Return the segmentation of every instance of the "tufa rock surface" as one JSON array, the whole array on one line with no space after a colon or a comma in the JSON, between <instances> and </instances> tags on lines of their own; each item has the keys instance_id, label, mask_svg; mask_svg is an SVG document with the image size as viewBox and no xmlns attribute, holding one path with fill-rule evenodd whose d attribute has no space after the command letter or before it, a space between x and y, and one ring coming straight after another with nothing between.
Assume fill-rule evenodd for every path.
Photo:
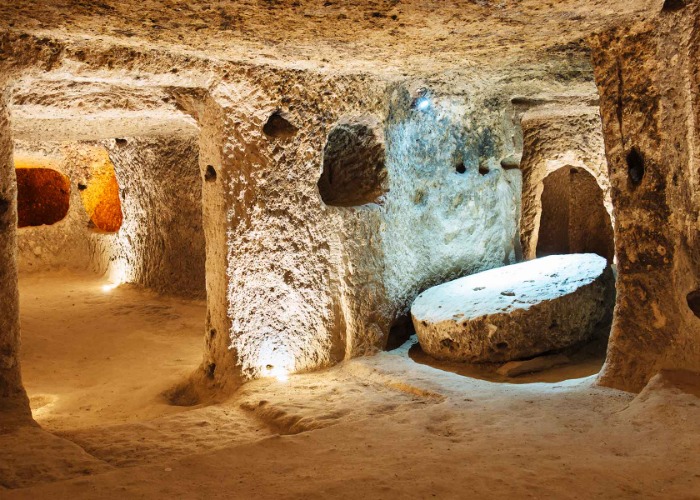
<instances>
[{"instance_id":1,"label":"tufa rock surface","mask_svg":"<svg viewBox=\"0 0 700 500\"><path fill-rule=\"evenodd\" d=\"M553 354L555 355L539 356L531 359L519 361L511 361L501 366L497 371L498 374L508 377L515 377L530 373L541 372L557 366L568 364L570 360L566 355L560 354Z\"/></svg>"},{"instance_id":2,"label":"tufa rock surface","mask_svg":"<svg viewBox=\"0 0 700 500\"><path fill-rule=\"evenodd\" d=\"M616 215L615 234L618 276L618 294L607 359L599 380L602 385L635 392L642 390L654 375L664 369L700 371L700 320L689 305L688 296L700 288L700 156L697 145L700 134L700 102L697 95L700 82L700 3L686 1L683 8L663 10L654 22L643 22L604 33L592 40L592 58L601 101L601 113L614 211Z\"/></svg>"},{"instance_id":3,"label":"tufa rock surface","mask_svg":"<svg viewBox=\"0 0 700 500\"><path fill-rule=\"evenodd\" d=\"M422 349L433 357L444 360L476 362L502 362L530 357L570 346L591 338L599 327L611 318L614 292L614 277L604 258L593 254L574 254L553 256L495 269L458 279L430 289L418 296L411 309L413 320Z\"/></svg>"}]
</instances>

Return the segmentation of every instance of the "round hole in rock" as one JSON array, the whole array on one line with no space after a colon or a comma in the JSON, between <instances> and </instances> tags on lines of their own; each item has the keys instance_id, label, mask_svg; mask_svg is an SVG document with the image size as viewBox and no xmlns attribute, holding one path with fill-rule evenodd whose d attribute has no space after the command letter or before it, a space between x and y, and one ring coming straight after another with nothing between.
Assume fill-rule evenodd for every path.
<instances>
[{"instance_id":1,"label":"round hole in rock","mask_svg":"<svg viewBox=\"0 0 700 500\"><path fill-rule=\"evenodd\" d=\"M85 184L85 188L80 191L81 200L90 219L89 227L97 231L110 233L117 232L122 225L123 217L119 192L119 188L114 167L105 149L95 149L90 167L90 176Z\"/></svg>"},{"instance_id":2,"label":"round hole in rock","mask_svg":"<svg viewBox=\"0 0 700 500\"><path fill-rule=\"evenodd\" d=\"M460 174L464 174L466 171L466 167L463 162L461 162L457 164L455 168L456 172Z\"/></svg>"},{"instance_id":3,"label":"round hole in rock","mask_svg":"<svg viewBox=\"0 0 700 500\"><path fill-rule=\"evenodd\" d=\"M55 170L47 168L16 168L17 186L17 199L18 227L49 225L55 224L64 218L68 212L70 201L70 182L68 177Z\"/></svg>"},{"instance_id":4,"label":"round hole in rock","mask_svg":"<svg viewBox=\"0 0 700 500\"><path fill-rule=\"evenodd\" d=\"M594 178L587 170L563 167L548 175L544 181L540 224L536 252L537 257L560 254L581 253L595 253L604 257L611 263L614 257L614 237L610 217L604 205L604 194Z\"/></svg>"},{"instance_id":5,"label":"round hole in rock","mask_svg":"<svg viewBox=\"0 0 700 500\"><path fill-rule=\"evenodd\" d=\"M687 294L686 298L688 306L692 311L696 317L700 318L700 290L695 290Z\"/></svg>"},{"instance_id":6,"label":"round hole in rock","mask_svg":"<svg viewBox=\"0 0 700 500\"><path fill-rule=\"evenodd\" d=\"M346 207L378 202L380 197L385 193L384 185L386 177L384 144L377 137L373 129L362 123L339 124L329 133L323 156L323 171L317 185L322 199L326 205Z\"/></svg>"},{"instance_id":7,"label":"round hole in rock","mask_svg":"<svg viewBox=\"0 0 700 500\"><path fill-rule=\"evenodd\" d=\"M635 186L639 185L641 183L645 173L644 159L640 151L635 147L627 154L626 161L628 168L628 176L631 183Z\"/></svg>"},{"instance_id":8,"label":"round hole in rock","mask_svg":"<svg viewBox=\"0 0 700 500\"><path fill-rule=\"evenodd\" d=\"M481 176L488 174L490 171L488 167L483 165L480 165L478 171Z\"/></svg>"},{"instance_id":9,"label":"round hole in rock","mask_svg":"<svg viewBox=\"0 0 700 500\"><path fill-rule=\"evenodd\" d=\"M283 139L288 139L294 136L298 129L293 125L277 111L270 116L263 127L263 133L270 138Z\"/></svg>"},{"instance_id":10,"label":"round hole in rock","mask_svg":"<svg viewBox=\"0 0 700 500\"><path fill-rule=\"evenodd\" d=\"M204 178L206 182L212 182L216 181L217 177L217 173L213 166L211 165L207 165Z\"/></svg>"}]
</instances>

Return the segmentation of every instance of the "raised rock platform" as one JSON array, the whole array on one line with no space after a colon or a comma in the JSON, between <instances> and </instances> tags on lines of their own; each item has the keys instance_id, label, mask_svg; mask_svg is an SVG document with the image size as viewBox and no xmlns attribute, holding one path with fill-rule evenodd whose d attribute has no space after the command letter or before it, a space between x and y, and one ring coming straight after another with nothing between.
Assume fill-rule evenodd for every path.
<instances>
[{"instance_id":1,"label":"raised rock platform","mask_svg":"<svg viewBox=\"0 0 700 500\"><path fill-rule=\"evenodd\" d=\"M416 298L410 310L421 348L436 359L479 363L488 362L502 362L531 357L571 346L591 338L598 329L610 321L614 304L614 277L606 259L594 254L553 255L552 256L490 270L462 278L428 289Z\"/></svg>"}]
</instances>

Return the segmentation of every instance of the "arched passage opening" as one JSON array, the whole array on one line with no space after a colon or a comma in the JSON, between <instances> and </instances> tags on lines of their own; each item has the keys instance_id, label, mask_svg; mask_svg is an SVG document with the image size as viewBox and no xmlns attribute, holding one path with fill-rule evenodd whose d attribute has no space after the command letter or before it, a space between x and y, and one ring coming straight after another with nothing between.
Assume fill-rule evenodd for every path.
<instances>
[{"instance_id":1,"label":"arched passage opening","mask_svg":"<svg viewBox=\"0 0 700 500\"><path fill-rule=\"evenodd\" d=\"M535 214L534 223L526 225L527 241L532 243L531 258L510 268L499 268L504 275L494 278L488 271L469 276L474 281L458 289L475 296L462 296L458 302L470 305L453 315L445 312L447 302L440 302L441 292L437 292L435 310L441 326L417 320L413 308L414 322L420 338L422 324L425 345L431 348L431 332L440 332L449 321L455 321L455 329L441 339L439 348L434 348L432 356L422 344L411 347L409 354L415 361L469 377L504 383L558 382L595 375L604 365L611 324L615 290L614 270L610 269L614 259L614 241L611 218L606 208L604 192L593 175L585 169L568 165L557 169L542 178L543 172L536 172L529 192L539 194L525 198L529 212ZM530 343L540 335L547 343L566 337L565 343L524 354L501 355L518 339L513 328L500 325L484 336L491 344L478 354L481 358L464 353L477 344L478 332L485 332L479 319L490 315L487 325L496 325L498 314L509 316L511 310L504 304L514 296L514 304L529 304L523 309L539 311L534 317L547 318L546 324L529 326L523 336ZM585 281L586 266L580 263L595 259L600 273L595 279L600 294L595 297L585 295L596 287L588 285L567 296L566 287L572 283ZM495 284L506 288L480 303L479 296ZM523 279L527 270L524 266L542 270L541 275ZM492 316L483 309L494 302L500 304ZM525 325L525 312L519 312L513 324ZM559 310L546 310L559 299L565 305ZM469 306L480 304L472 318L468 320ZM522 295L531 287L536 289L531 300ZM586 332L579 338L573 340L568 335L574 331ZM445 294L453 303L456 292L449 290ZM584 310L588 311L589 317L577 316ZM565 254L596 254L604 258L587 255L569 255ZM498 343L497 332L505 336ZM545 283L549 279L555 280L551 286ZM560 269L553 265L562 261ZM541 191L535 189L539 181Z\"/></svg>"},{"instance_id":2,"label":"arched passage opening","mask_svg":"<svg viewBox=\"0 0 700 500\"><path fill-rule=\"evenodd\" d=\"M604 204L604 194L593 176L584 169L572 167L563 167L551 173L545 178L541 201L542 206L536 251L537 257L560 254L581 253L594 253L602 256L612 263L614 256L614 240L611 220Z\"/></svg>"}]
</instances>

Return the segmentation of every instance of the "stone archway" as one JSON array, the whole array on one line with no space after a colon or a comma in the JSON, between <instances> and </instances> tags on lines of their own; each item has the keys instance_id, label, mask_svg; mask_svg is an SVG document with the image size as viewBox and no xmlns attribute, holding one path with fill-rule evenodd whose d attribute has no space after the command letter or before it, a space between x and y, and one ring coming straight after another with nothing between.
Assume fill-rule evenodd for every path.
<instances>
[{"instance_id":1,"label":"stone archway","mask_svg":"<svg viewBox=\"0 0 700 500\"><path fill-rule=\"evenodd\" d=\"M579 253L597 253L612 263L614 256L614 243L612 226L609 215L605 208L603 192L592 175L584 169L566 166L551 173L544 179L541 200L541 213L536 245L536 257L558 254Z\"/></svg>"},{"instance_id":2,"label":"stone archway","mask_svg":"<svg viewBox=\"0 0 700 500\"><path fill-rule=\"evenodd\" d=\"M64 219L68 212L70 201L70 181L66 176L55 170L48 168L16 168L17 185L18 223L19 228L32 226L51 225Z\"/></svg>"}]
</instances>

